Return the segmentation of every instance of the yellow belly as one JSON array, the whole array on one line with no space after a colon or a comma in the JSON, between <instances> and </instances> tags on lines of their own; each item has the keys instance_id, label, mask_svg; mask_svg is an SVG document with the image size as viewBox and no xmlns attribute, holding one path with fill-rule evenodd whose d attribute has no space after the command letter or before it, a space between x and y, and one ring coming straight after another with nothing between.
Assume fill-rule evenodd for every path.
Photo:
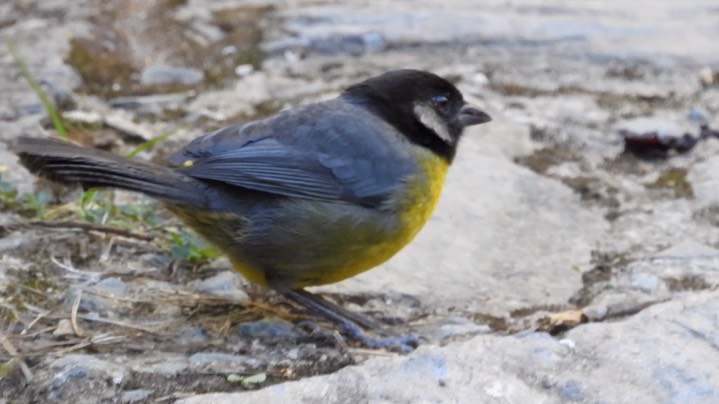
<instances>
[{"instance_id":1,"label":"yellow belly","mask_svg":"<svg viewBox=\"0 0 719 404\"><path fill-rule=\"evenodd\" d=\"M291 287L297 288L335 283L354 276L384 263L396 254L414 238L429 219L436 206L440 196L448 166L446 160L432 153L423 151L420 161L422 172L408 179L404 193L394 201L400 213L398 219L399 224L392 233L377 234L375 229L370 225L368 230L363 230L373 234L365 236L361 227L353 230L359 239L374 238L377 242L369 244L360 243L356 249L346 248L349 252L336 259L336 266L330 270L312 271L307 272L303 279L299 279ZM235 261L235 267L240 273L253 272L250 276L257 279L257 272L243 266Z\"/></svg>"}]
</instances>

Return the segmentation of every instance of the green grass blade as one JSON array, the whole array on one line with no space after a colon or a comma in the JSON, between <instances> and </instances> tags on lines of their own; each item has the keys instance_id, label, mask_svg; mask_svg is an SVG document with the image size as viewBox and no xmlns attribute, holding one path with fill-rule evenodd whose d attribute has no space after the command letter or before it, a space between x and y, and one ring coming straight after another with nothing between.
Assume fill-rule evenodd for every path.
<instances>
[{"instance_id":1,"label":"green grass blade","mask_svg":"<svg viewBox=\"0 0 719 404\"><path fill-rule=\"evenodd\" d=\"M159 135L152 138L142 143L136 147L125 156L131 158L133 157L142 151L147 149L177 133L182 126L178 126L164 132Z\"/></svg>"},{"instance_id":2,"label":"green grass blade","mask_svg":"<svg viewBox=\"0 0 719 404\"><path fill-rule=\"evenodd\" d=\"M68 135L67 131L63 125L60 117L54 103L43 89L40 84L30 72L24 60L21 56L17 47L13 42L8 42L7 46L11 55L21 74L25 79L39 98L43 106L48 114L59 137L64 139L68 139Z\"/></svg>"}]
</instances>

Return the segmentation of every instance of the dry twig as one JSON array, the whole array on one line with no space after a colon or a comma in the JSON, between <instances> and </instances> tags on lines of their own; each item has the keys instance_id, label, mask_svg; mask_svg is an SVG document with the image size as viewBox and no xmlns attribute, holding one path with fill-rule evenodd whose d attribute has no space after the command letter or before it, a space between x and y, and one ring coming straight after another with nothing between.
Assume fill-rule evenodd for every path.
<instances>
[{"instance_id":1,"label":"dry twig","mask_svg":"<svg viewBox=\"0 0 719 404\"><path fill-rule=\"evenodd\" d=\"M3 226L3 229L7 231L13 231L25 228L36 227L63 229L78 229L116 235L124 237L137 239L145 241L153 241L154 237L149 235L141 234L128 230L120 228L84 222L72 221L62 221L58 222L50 221L44 221L40 220L26 223L11 224Z\"/></svg>"},{"instance_id":2,"label":"dry twig","mask_svg":"<svg viewBox=\"0 0 719 404\"><path fill-rule=\"evenodd\" d=\"M81 338L87 336L83 330L79 326L77 322L77 314L82 297L82 290L79 290L76 297L71 310L71 322L72 328L76 335Z\"/></svg>"}]
</instances>

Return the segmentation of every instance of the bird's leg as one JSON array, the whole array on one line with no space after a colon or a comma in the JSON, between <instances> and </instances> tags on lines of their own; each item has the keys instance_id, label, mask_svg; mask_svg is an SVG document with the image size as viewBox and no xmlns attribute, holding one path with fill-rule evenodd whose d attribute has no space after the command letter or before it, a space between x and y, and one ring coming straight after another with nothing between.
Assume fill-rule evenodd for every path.
<instances>
[{"instance_id":1,"label":"bird's leg","mask_svg":"<svg viewBox=\"0 0 719 404\"><path fill-rule=\"evenodd\" d=\"M392 335L392 333L384 328L384 326L368 317L348 310L343 307L332 302L317 294L312 293L302 289L293 289L288 296L304 306L315 310L317 306L321 306L323 310L328 310L334 313L335 316L339 316L345 320L349 320L362 327L373 331L385 336ZM300 299L307 299L312 303L306 303ZM299 296L299 299L295 297L295 294ZM324 315L324 311L320 312Z\"/></svg>"},{"instance_id":2,"label":"bird's leg","mask_svg":"<svg viewBox=\"0 0 719 404\"><path fill-rule=\"evenodd\" d=\"M284 292L284 296L321 315L339 326L343 334L350 339L354 340L367 347L376 349L383 348L394 348L404 353L411 352L419 343L418 338L413 336L394 336L382 326L368 318L349 311L317 295L302 289L294 289ZM380 333L384 337L371 337L365 334L361 327Z\"/></svg>"}]
</instances>

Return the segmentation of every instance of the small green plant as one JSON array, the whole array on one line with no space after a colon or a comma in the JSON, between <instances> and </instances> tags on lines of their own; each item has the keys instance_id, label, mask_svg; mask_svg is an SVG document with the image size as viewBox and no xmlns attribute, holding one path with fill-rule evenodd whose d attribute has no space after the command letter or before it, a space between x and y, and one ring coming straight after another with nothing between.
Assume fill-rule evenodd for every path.
<instances>
[{"instance_id":1,"label":"small green plant","mask_svg":"<svg viewBox=\"0 0 719 404\"><path fill-rule=\"evenodd\" d=\"M49 192L43 191L33 194L25 193L21 193L9 183L2 181L2 176L0 173L0 209L16 213L24 217L31 219L36 219L43 216L47 211L51 196Z\"/></svg>"},{"instance_id":2,"label":"small green plant","mask_svg":"<svg viewBox=\"0 0 719 404\"><path fill-rule=\"evenodd\" d=\"M98 223L103 221L103 217L105 217L107 211L111 209L112 201L112 195L107 192L102 192L97 189L90 189L83 192L80 199L80 208L85 220L92 223Z\"/></svg>"},{"instance_id":3,"label":"small green plant","mask_svg":"<svg viewBox=\"0 0 719 404\"><path fill-rule=\"evenodd\" d=\"M265 372L247 376L236 374L231 374L227 376L227 381L234 384L239 383L243 388L250 389L256 387L258 387L267 380L267 375Z\"/></svg>"},{"instance_id":4,"label":"small green plant","mask_svg":"<svg viewBox=\"0 0 719 404\"><path fill-rule=\"evenodd\" d=\"M12 358L6 362L2 363L0 363L0 378L2 378L7 376L16 368L17 368L19 362L16 358Z\"/></svg>"},{"instance_id":5,"label":"small green plant","mask_svg":"<svg viewBox=\"0 0 719 404\"><path fill-rule=\"evenodd\" d=\"M170 254L176 259L191 262L197 264L201 264L218 257L219 253L215 248L207 244L194 233L182 231L178 232L168 231L168 241Z\"/></svg>"}]
</instances>

